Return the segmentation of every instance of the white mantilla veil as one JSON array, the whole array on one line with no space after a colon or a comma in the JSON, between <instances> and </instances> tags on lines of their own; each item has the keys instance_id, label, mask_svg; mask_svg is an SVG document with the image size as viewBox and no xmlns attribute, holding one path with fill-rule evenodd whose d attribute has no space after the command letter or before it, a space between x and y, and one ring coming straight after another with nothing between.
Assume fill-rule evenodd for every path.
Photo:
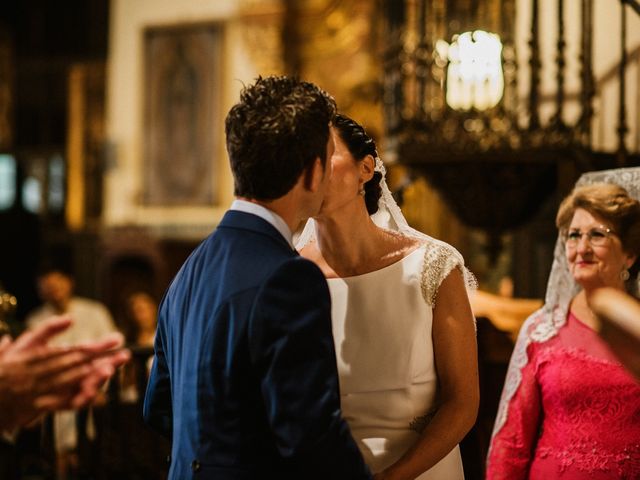
<instances>
[{"instance_id":1,"label":"white mantilla veil","mask_svg":"<svg viewBox=\"0 0 640 480\"><path fill-rule=\"evenodd\" d=\"M528 364L527 349L528 345L533 342L544 342L554 337L566 322L569 305L573 297L579 292L580 288L574 280L569 270L565 254L564 242L559 232L554 251L554 257L545 295L545 303L541 309L535 312L526 320L521 329L510 362L493 431L494 437L506 423L509 403L515 394L521 382L521 371ZM601 183L607 183L616 184L626 189L631 197L640 201L640 167L635 167L584 173L578 181L575 187ZM631 286L630 291L634 296L639 297L639 287L640 275L628 280L627 284Z\"/></svg>"},{"instance_id":2,"label":"white mantilla veil","mask_svg":"<svg viewBox=\"0 0 640 480\"><path fill-rule=\"evenodd\" d=\"M415 238L424 243L430 243L445 248L457 256L457 263L461 268L467 290L472 291L477 289L477 282L474 276L464 265L464 261L460 253L448 244L423 233L411 227L406 220L399 207L394 199L386 181L386 170L384 165L380 158L376 156L374 171L380 172L382 176L380 181L381 195L378 201L378 211L371 216L374 223L378 226L385 229L402 234L409 237ZM307 222L302 232L296 241L296 249L300 250L307 244L316 240L316 227L314 219L310 218Z\"/></svg>"}]
</instances>

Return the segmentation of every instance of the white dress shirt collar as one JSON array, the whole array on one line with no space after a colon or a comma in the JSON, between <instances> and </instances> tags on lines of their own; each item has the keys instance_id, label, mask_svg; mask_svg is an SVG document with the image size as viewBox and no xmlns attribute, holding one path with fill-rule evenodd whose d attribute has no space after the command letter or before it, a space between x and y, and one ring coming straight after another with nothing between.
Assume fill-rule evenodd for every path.
<instances>
[{"instance_id":1,"label":"white dress shirt collar","mask_svg":"<svg viewBox=\"0 0 640 480\"><path fill-rule=\"evenodd\" d=\"M230 210L239 211L255 215L265 220L277 230L284 238L288 242L292 249L294 249L292 232L284 220L276 213L258 204L243 200L235 199L231 205Z\"/></svg>"}]
</instances>

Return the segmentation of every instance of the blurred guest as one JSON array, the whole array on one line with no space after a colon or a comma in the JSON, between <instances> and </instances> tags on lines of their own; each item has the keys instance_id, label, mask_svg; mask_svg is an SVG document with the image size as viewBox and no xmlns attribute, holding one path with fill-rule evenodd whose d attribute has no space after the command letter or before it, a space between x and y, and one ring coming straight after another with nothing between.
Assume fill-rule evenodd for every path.
<instances>
[{"instance_id":1,"label":"blurred guest","mask_svg":"<svg viewBox=\"0 0 640 480\"><path fill-rule=\"evenodd\" d=\"M116 331L111 315L105 306L98 302L84 298L74 296L74 283L72 277L60 269L55 269L44 270L38 277L37 284L39 293L44 304L27 316L27 325L32 328L39 325L46 319L54 314L67 314L75 321L70 327L51 341L52 345L59 346L70 346L77 345L83 342L98 340L108 334ZM77 448L78 444L77 417L75 411L61 411L53 415L53 431L59 475L64 476L63 472L75 470L78 464ZM87 422L87 435L90 439L95 435L93 429L93 423L90 416Z\"/></svg>"},{"instance_id":2,"label":"blurred guest","mask_svg":"<svg viewBox=\"0 0 640 480\"><path fill-rule=\"evenodd\" d=\"M133 347L153 347L155 337L157 318L157 302L147 292L137 291L127 297L127 316L131 325L132 333L129 340ZM120 399L125 402L135 403L140 399L140 385L144 381L145 386L152 365L153 354L147 360L145 369L144 358L138 362L134 361L121 371L121 384ZM133 357L139 359L139 355L144 353L143 351ZM144 371L144 376L142 376L141 366Z\"/></svg>"},{"instance_id":3,"label":"blurred guest","mask_svg":"<svg viewBox=\"0 0 640 480\"><path fill-rule=\"evenodd\" d=\"M105 306L96 301L74 295L74 282L70 274L60 269L51 269L42 271L37 280L39 294L44 304L30 313L27 317L27 324L31 327L36 325L52 315L68 314L76 320L73 325L54 340L56 345L73 345L79 342L96 339L116 330L112 317Z\"/></svg>"},{"instance_id":4,"label":"blurred guest","mask_svg":"<svg viewBox=\"0 0 640 480\"><path fill-rule=\"evenodd\" d=\"M605 178L611 183L595 183L577 187L561 204L555 221L560 233L544 306L528 319L521 330L511 361L499 409L488 459L487 479L593 479L640 478L640 387L619 363L610 349L597 335L595 318L588 301L597 288L608 287L637 294L638 256L640 252L640 169L608 172Z\"/></svg>"},{"instance_id":5,"label":"blurred guest","mask_svg":"<svg viewBox=\"0 0 640 480\"><path fill-rule=\"evenodd\" d=\"M155 337L157 317L157 303L147 292L134 292L127 298L127 309L128 315L132 322L134 330L134 334L133 343L141 346L153 346Z\"/></svg>"}]
</instances>

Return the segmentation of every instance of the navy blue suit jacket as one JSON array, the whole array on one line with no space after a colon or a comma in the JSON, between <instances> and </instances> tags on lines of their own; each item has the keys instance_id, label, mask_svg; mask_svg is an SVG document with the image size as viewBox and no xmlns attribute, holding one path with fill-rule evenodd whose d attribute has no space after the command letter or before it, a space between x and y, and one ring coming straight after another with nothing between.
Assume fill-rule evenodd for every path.
<instances>
[{"instance_id":1,"label":"navy blue suit jacket","mask_svg":"<svg viewBox=\"0 0 640 480\"><path fill-rule=\"evenodd\" d=\"M154 362L144 402L144 418L151 426L173 438L169 478L250 479L256 478L303 479L350 479L371 478L341 413L338 381L330 318L330 298L326 281L317 266L297 254L274 227L259 217L244 212L228 211L216 230L189 257L166 292L159 310Z\"/></svg>"}]
</instances>

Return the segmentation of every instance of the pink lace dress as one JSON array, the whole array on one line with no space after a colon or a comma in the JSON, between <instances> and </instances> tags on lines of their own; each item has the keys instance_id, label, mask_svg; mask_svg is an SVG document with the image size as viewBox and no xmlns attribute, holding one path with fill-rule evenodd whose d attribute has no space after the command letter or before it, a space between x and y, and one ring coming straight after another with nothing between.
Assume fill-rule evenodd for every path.
<instances>
[{"instance_id":1,"label":"pink lace dress","mask_svg":"<svg viewBox=\"0 0 640 480\"><path fill-rule=\"evenodd\" d=\"M566 322L557 335L543 343L531 343L528 347L529 361L522 371L522 382L509 404L506 422L493 439L487 465L487 479L564 479L569 480L640 479L640 386L621 366L595 332L570 313Z\"/></svg>"}]
</instances>

